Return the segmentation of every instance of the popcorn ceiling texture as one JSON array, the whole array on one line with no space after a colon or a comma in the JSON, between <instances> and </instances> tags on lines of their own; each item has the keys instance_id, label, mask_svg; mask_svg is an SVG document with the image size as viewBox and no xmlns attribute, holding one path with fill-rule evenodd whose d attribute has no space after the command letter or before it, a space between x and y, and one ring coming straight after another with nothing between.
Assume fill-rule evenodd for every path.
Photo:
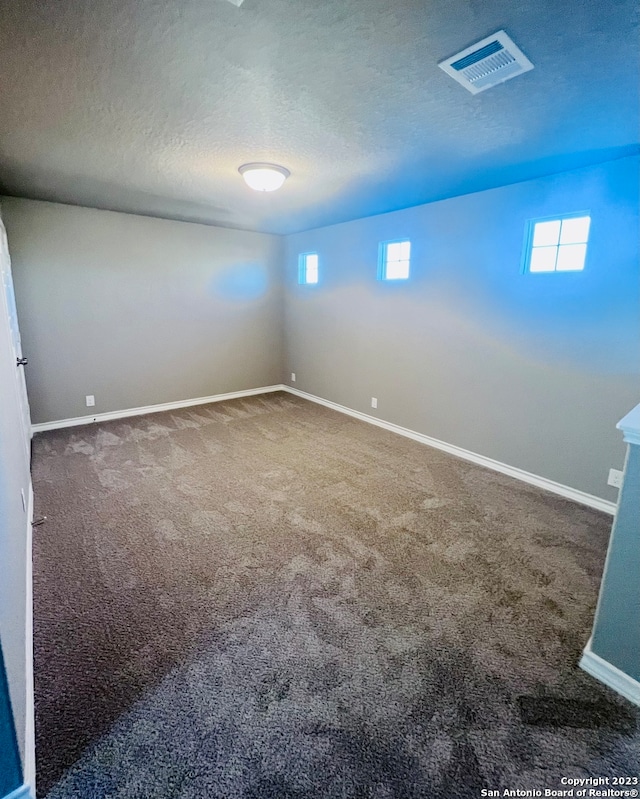
<instances>
[{"instance_id":1,"label":"popcorn ceiling texture","mask_svg":"<svg viewBox=\"0 0 640 799\"><path fill-rule=\"evenodd\" d=\"M221 0L74 0L0 0L0 193L280 233L307 229L551 173L638 151L638 14L636 0L574 0L559 9L556 1L454 0L246 0L240 8ZM536 65L534 71L482 95L473 97L437 68L438 61L503 27ZM242 163L257 160L280 162L293 172L282 191L274 195L256 195L244 186L236 170Z\"/></svg>"},{"instance_id":2,"label":"popcorn ceiling texture","mask_svg":"<svg viewBox=\"0 0 640 799\"><path fill-rule=\"evenodd\" d=\"M38 787L50 799L477 799L482 788L560 788L561 776L634 775L640 771L639 712L575 666L589 634L611 522L609 517L327 409L281 393L41 434L34 439L35 513L47 515L47 523L35 529L35 651Z\"/></svg>"}]
</instances>

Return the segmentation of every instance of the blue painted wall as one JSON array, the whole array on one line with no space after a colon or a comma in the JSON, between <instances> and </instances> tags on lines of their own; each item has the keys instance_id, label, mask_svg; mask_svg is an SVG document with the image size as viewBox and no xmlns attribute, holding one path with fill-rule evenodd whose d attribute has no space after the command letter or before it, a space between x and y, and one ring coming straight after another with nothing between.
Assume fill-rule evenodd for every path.
<instances>
[{"instance_id":1,"label":"blue painted wall","mask_svg":"<svg viewBox=\"0 0 640 799\"><path fill-rule=\"evenodd\" d=\"M285 381L295 372L297 388L613 502L618 492L607 485L608 469L623 467L625 448L615 424L637 403L640 392L640 282L638 268L639 158L628 157L565 173L288 236L285 273L286 353ZM577 273L522 274L522 253L527 220L590 211L592 222L585 270ZM411 239L411 277L408 281L383 282L376 279L379 241L403 238ZM311 251L319 253L319 285L298 286L298 254ZM378 398L378 410L371 409L371 396Z\"/></svg>"},{"instance_id":2,"label":"blue painted wall","mask_svg":"<svg viewBox=\"0 0 640 799\"><path fill-rule=\"evenodd\" d=\"M21 766L10 701L1 644L0 645L0 797L8 794L17 789L22 783Z\"/></svg>"}]
</instances>

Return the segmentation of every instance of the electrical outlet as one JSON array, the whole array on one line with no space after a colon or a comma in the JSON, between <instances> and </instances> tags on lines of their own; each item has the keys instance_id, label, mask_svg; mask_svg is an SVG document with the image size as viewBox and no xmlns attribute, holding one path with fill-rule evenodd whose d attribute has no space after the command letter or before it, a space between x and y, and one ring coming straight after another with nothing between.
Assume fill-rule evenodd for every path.
<instances>
[{"instance_id":1,"label":"electrical outlet","mask_svg":"<svg viewBox=\"0 0 640 799\"><path fill-rule=\"evenodd\" d=\"M296 374L292 372L291 375L291 382L296 382Z\"/></svg>"},{"instance_id":2,"label":"electrical outlet","mask_svg":"<svg viewBox=\"0 0 640 799\"><path fill-rule=\"evenodd\" d=\"M623 471L611 468L609 471L608 480L608 484L614 487L619 488L621 487L623 478Z\"/></svg>"},{"instance_id":3,"label":"electrical outlet","mask_svg":"<svg viewBox=\"0 0 640 799\"><path fill-rule=\"evenodd\" d=\"M95 406L95 396L93 395L86 395L86 406L89 407Z\"/></svg>"},{"instance_id":4,"label":"electrical outlet","mask_svg":"<svg viewBox=\"0 0 640 799\"><path fill-rule=\"evenodd\" d=\"M377 405L378 401L377 398L373 397L371 399L371 407L375 409L377 409Z\"/></svg>"}]
</instances>

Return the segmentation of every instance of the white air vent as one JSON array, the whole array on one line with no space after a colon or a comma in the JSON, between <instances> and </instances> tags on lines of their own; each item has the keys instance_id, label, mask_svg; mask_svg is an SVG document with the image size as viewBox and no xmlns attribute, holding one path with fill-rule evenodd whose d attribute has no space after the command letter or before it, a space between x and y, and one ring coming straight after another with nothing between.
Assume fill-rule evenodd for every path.
<instances>
[{"instance_id":1,"label":"white air vent","mask_svg":"<svg viewBox=\"0 0 640 799\"><path fill-rule=\"evenodd\" d=\"M501 30L466 49L452 57L441 62L437 65L472 93L476 94L532 69L533 65L503 30Z\"/></svg>"}]
</instances>

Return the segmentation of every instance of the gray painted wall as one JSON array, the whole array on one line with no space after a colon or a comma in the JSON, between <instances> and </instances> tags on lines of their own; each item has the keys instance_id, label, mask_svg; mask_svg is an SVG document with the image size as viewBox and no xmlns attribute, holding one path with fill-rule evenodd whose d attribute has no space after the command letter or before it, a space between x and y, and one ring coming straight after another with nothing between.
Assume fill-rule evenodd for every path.
<instances>
[{"instance_id":1,"label":"gray painted wall","mask_svg":"<svg viewBox=\"0 0 640 799\"><path fill-rule=\"evenodd\" d=\"M6 197L2 205L12 259L24 353L29 357L27 380L32 418L37 423L281 383L282 345L281 239L276 236ZM85 406L85 398L89 393L96 396L95 410Z\"/></svg>"},{"instance_id":2,"label":"gray painted wall","mask_svg":"<svg viewBox=\"0 0 640 799\"><path fill-rule=\"evenodd\" d=\"M21 411L15 386L16 366L5 302L0 293L0 635L18 743L24 762L27 691L26 678L26 645L25 636L27 588L26 583L27 548L26 537L28 520L21 496L22 490L26 501L29 495L30 475L24 445L21 435ZM5 251L0 218L0 258L8 257Z\"/></svg>"},{"instance_id":3,"label":"gray painted wall","mask_svg":"<svg viewBox=\"0 0 640 799\"><path fill-rule=\"evenodd\" d=\"M290 236L286 256L286 376L295 371L299 389L615 502L618 492L606 485L609 467L622 468L625 451L615 424L637 403L640 392L640 300L638 262L638 158L626 158L588 168ZM521 274L521 261L525 224L528 219L589 210L593 221L586 267L581 273ZM378 242L407 237L412 241L412 277L407 282L385 283L376 280ZM320 257L321 282L315 287L297 285L297 254L316 250ZM370 409L370 397L378 397L378 411Z\"/></svg>"},{"instance_id":4,"label":"gray painted wall","mask_svg":"<svg viewBox=\"0 0 640 799\"><path fill-rule=\"evenodd\" d=\"M633 678L640 682L640 513L640 446L630 444L625 470L624 480L600 590L600 596L594 624L591 648L595 653Z\"/></svg>"}]
</instances>

